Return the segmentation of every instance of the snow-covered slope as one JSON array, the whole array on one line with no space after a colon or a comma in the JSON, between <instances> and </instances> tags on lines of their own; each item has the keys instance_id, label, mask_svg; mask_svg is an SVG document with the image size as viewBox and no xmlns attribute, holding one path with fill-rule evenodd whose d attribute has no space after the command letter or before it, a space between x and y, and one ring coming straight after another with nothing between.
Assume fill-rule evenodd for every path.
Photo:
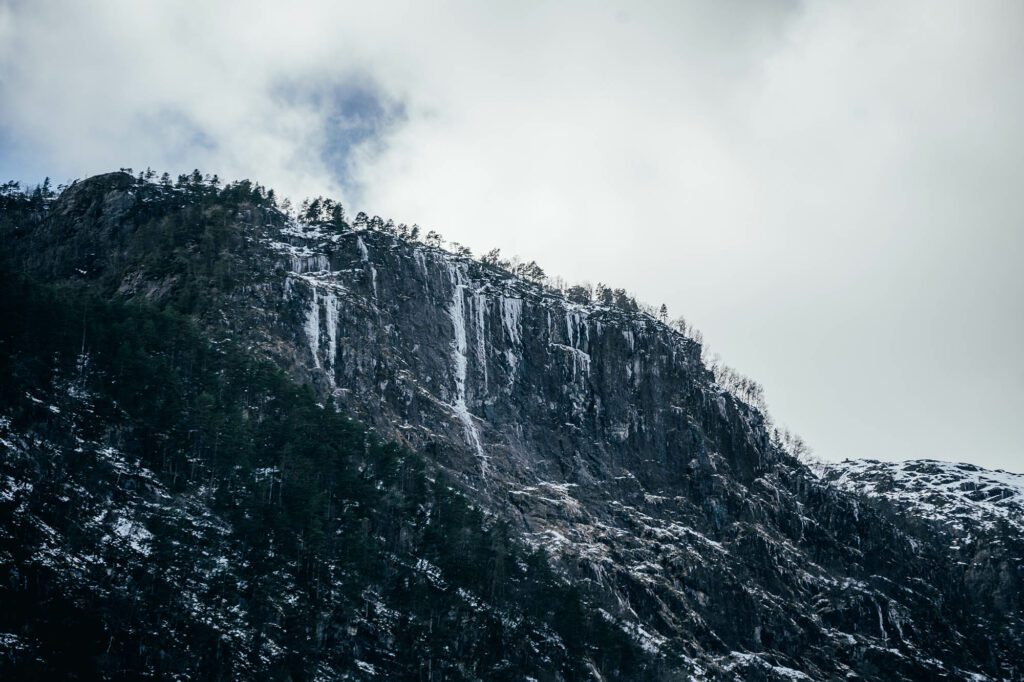
<instances>
[{"instance_id":1,"label":"snow-covered slope","mask_svg":"<svg viewBox=\"0 0 1024 682\"><path fill-rule=\"evenodd\" d=\"M843 489L860 494L889 500L909 515L934 521L958 531L991 530L1001 521L1024 533L1024 475L998 470L990 470L966 463L953 463L927 459L898 462L887 462L865 459L820 465L817 470L824 479Z\"/></svg>"}]
</instances>

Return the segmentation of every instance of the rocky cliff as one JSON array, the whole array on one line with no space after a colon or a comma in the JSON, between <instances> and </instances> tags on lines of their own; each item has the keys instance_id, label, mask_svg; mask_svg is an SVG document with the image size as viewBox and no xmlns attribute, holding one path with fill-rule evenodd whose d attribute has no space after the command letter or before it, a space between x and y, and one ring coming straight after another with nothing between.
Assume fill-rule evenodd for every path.
<instances>
[{"instance_id":1,"label":"rocky cliff","mask_svg":"<svg viewBox=\"0 0 1024 682\"><path fill-rule=\"evenodd\" d=\"M247 193L239 197L224 191L192 198L187 190L142 183L114 173L78 183L32 218L22 214L6 228L15 268L45 281L187 314L214 343L229 339L286 371L293 381L311 386L324 409L347 414L420 456L490 518L504 520L525 546L545 548L560 579L587 592L586 608L633 643L652 677L736 679L1015 679L1023 673L1019 553L985 568L965 570L947 529L917 508L895 507L830 470L821 478L772 442L764 414L715 383L696 343L647 315L613 306L571 302L564 293L512 276L509 272L380 230L354 228L340 221L298 223ZM581 653L593 678L616 674ZM989 530L997 542L1010 532L1001 526ZM1003 515L1019 518L1019 507Z\"/></svg>"}]
</instances>

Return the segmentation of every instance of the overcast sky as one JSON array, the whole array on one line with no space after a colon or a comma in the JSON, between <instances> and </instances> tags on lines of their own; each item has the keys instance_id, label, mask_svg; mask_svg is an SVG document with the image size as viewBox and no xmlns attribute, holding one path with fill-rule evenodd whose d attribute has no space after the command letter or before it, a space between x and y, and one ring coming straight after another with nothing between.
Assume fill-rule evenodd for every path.
<instances>
[{"instance_id":1,"label":"overcast sky","mask_svg":"<svg viewBox=\"0 0 1024 682\"><path fill-rule=\"evenodd\" d=\"M940 457L1024 472L1024 2L720 2L691 3L509 2L311 3L109 2L0 1L0 179L65 180L124 167L217 173L224 179L250 177L295 198L323 193L343 199L348 208L431 228L480 252L493 247L540 262L550 274L622 287L695 323L726 363L763 383L774 419L802 435L822 459Z\"/></svg>"}]
</instances>

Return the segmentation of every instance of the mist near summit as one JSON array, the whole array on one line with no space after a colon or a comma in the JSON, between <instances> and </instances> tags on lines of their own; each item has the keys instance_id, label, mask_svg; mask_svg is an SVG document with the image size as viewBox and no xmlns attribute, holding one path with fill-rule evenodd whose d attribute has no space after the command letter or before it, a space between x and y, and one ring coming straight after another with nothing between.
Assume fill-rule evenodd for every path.
<instances>
[{"instance_id":1,"label":"mist near summit","mask_svg":"<svg viewBox=\"0 0 1024 682\"><path fill-rule=\"evenodd\" d=\"M325 193L358 210L436 230L480 253L494 247L540 262L550 275L620 287L695 324L726 362L763 384L774 419L801 434L823 459L932 457L1021 471L1024 359L1021 355L1024 241L1024 170L1024 5L1015 2L773 3L374 3L373 9L318 3L96 3L0 1L0 179L65 181L123 167L182 173L198 168L226 179L249 177L295 199Z\"/></svg>"}]
</instances>

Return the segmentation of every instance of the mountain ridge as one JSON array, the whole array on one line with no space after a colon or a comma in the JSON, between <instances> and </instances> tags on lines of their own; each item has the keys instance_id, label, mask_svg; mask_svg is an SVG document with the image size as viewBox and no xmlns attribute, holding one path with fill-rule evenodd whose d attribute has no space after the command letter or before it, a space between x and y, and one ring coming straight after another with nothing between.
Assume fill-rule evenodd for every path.
<instances>
[{"instance_id":1,"label":"mountain ridge","mask_svg":"<svg viewBox=\"0 0 1024 682\"><path fill-rule=\"evenodd\" d=\"M203 182L167 187L115 174L78 182L30 221L12 213L4 234L13 245L8 261L32 276L114 300L146 302L194 318L210 340L228 339L283 369L293 380L312 387L321 402L363 421L384 439L395 439L450 476L470 502L507 523L527 546L550 548L558 576L587 592L586 608L633 639L655 678L785 679L802 674L817 679L965 679L972 674L1009 679L1020 670L1020 618L1009 608L1021 594L1019 571L994 598L980 599L996 566L965 577L946 546L861 492L847 492L821 480L773 441L764 414L718 384L701 360L699 345L638 311L581 303L490 266L377 229L354 229L343 222L296 223L270 205L250 183L212 189ZM973 600L986 604L982 622L970 613Z\"/></svg>"}]
</instances>

